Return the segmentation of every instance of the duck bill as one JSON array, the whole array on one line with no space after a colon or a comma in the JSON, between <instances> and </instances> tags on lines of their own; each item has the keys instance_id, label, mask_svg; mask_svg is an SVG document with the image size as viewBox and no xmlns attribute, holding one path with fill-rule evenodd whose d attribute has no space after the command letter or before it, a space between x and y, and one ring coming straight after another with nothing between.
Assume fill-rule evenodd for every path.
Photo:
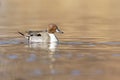
<instances>
[{"instance_id":1,"label":"duck bill","mask_svg":"<svg viewBox=\"0 0 120 80\"><path fill-rule=\"evenodd\" d=\"M56 29L56 32L63 34L65 32L60 31L62 30Z\"/></svg>"}]
</instances>

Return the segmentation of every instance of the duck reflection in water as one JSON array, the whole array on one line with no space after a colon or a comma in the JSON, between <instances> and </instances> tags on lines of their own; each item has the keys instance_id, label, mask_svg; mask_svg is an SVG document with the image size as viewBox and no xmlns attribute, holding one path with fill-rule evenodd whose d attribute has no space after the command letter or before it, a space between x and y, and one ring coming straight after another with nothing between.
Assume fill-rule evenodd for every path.
<instances>
[{"instance_id":1,"label":"duck reflection in water","mask_svg":"<svg viewBox=\"0 0 120 80\"><path fill-rule=\"evenodd\" d=\"M57 42L48 43L44 42L45 43L30 43L28 44L30 48L38 49L38 48L42 50L50 50L51 52L55 52L58 44Z\"/></svg>"}]
</instances>

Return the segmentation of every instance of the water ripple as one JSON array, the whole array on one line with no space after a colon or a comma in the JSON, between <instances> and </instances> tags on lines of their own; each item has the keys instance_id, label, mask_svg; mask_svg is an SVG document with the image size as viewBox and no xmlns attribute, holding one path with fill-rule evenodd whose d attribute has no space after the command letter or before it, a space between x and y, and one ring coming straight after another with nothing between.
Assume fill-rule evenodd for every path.
<instances>
[{"instance_id":1,"label":"water ripple","mask_svg":"<svg viewBox=\"0 0 120 80\"><path fill-rule=\"evenodd\" d=\"M60 42L60 44L69 45L77 45L84 44L84 42Z\"/></svg>"},{"instance_id":2,"label":"water ripple","mask_svg":"<svg viewBox=\"0 0 120 80\"><path fill-rule=\"evenodd\" d=\"M120 54L112 54L112 56L116 57L120 57Z\"/></svg>"},{"instance_id":3,"label":"water ripple","mask_svg":"<svg viewBox=\"0 0 120 80\"><path fill-rule=\"evenodd\" d=\"M34 75L38 76L43 74L43 72L41 70L37 69L35 69L32 73L32 75Z\"/></svg>"},{"instance_id":4,"label":"water ripple","mask_svg":"<svg viewBox=\"0 0 120 80\"><path fill-rule=\"evenodd\" d=\"M120 42L102 42L99 44L111 45L120 45Z\"/></svg>"},{"instance_id":5,"label":"water ripple","mask_svg":"<svg viewBox=\"0 0 120 80\"><path fill-rule=\"evenodd\" d=\"M0 41L0 45L11 44L19 44L21 42L18 40L6 40L8 41L3 40L5 41Z\"/></svg>"},{"instance_id":6,"label":"water ripple","mask_svg":"<svg viewBox=\"0 0 120 80\"><path fill-rule=\"evenodd\" d=\"M6 56L10 59L17 59L19 57L17 55L13 54Z\"/></svg>"},{"instance_id":7,"label":"water ripple","mask_svg":"<svg viewBox=\"0 0 120 80\"><path fill-rule=\"evenodd\" d=\"M30 56L25 60L28 62L32 62L36 60L37 56L34 54L30 54Z\"/></svg>"},{"instance_id":8,"label":"water ripple","mask_svg":"<svg viewBox=\"0 0 120 80\"><path fill-rule=\"evenodd\" d=\"M76 76L80 75L81 71L80 73L80 70L72 70L71 73L71 75Z\"/></svg>"}]
</instances>

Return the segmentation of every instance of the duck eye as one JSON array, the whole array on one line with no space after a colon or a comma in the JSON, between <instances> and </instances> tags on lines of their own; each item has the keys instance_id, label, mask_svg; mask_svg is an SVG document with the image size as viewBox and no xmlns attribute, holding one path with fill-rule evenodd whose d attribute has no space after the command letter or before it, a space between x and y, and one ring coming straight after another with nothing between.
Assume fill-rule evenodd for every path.
<instances>
[{"instance_id":1,"label":"duck eye","mask_svg":"<svg viewBox=\"0 0 120 80\"><path fill-rule=\"evenodd\" d=\"M41 36L41 34L37 34L37 36Z\"/></svg>"},{"instance_id":2,"label":"duck eye","mask_svg":"<svg viewBox=\"0 0 120 80\"><path fill-rule=\"evenodd\" d=\"M33 36L33 34L30 34L30 36Z\"/></svg>"}]
</instances>

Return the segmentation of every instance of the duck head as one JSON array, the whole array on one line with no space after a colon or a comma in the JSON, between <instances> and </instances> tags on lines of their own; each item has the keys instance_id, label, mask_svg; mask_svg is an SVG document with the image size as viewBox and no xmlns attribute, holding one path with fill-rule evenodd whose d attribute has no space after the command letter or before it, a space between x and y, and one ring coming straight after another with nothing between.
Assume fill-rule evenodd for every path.
<instances>
[{"instance_id":1,"label":"duck head","mask_svg":"<svg viewBox=\"0 0 120 80\"><path fill-rule=\"evenodd\" d=\"M53 33L57 32L63 34L63 33L58 27L56 24L49 24L47 30L48 33Z\"/></svg>"}]
</instances>

